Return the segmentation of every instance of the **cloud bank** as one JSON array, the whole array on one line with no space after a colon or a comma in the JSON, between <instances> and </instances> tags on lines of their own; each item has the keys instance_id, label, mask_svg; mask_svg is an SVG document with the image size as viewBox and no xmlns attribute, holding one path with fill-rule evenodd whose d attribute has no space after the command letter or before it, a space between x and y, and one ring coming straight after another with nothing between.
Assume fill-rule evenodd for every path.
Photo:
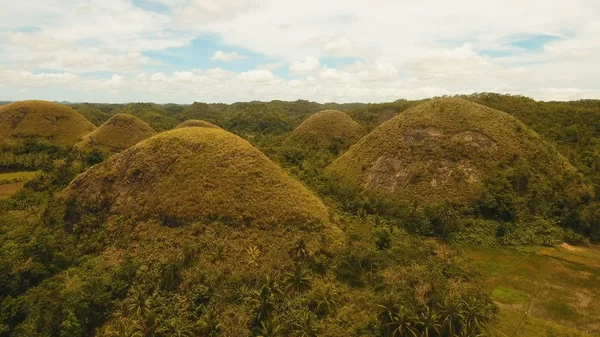
<instances>
[{"instance_id":1,"label":"cloud bank","mask_svg":"<svg viewBox=\"0 0 600 337\"><path fill-rule=\"evenodd\" d=\"M531 1L499 0L482 1L460 0L452 2L433 0L411 3L384 0L339 2L272 0L32 0L5 4L0 15L0 100L37 99L110 102L145 101L188 103L195 101L230 102L246 100L307 99L318 101L374 102L486 91L521 94L544 100L565 100L600 97L600 2L584 0Z\"/></svg>"}]
</instances>

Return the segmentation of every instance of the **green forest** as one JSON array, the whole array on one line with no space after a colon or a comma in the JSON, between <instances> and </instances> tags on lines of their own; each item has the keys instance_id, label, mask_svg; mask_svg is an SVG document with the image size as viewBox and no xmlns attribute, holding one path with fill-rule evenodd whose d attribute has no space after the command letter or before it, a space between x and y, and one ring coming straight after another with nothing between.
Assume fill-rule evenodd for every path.
<instances>
[{"instance_id":1,"label":"green forest","mask_svg":"<svg viewBox=\"0 0 600 337\"><path fill-rule=\"evenodd\" d=\"M60 104L40 101L0 102L0 336L87 337L211 336L250 337L296 336L301 337L353 336L388 337L423 336L592 336L600 334L600 121L600 101L542 102L522 96L484 93L412 101L406 100L374 104L321 104L302 100L222 104L194 103L190 105L141 103L119 104Z\"/></svg>"}]
</instances>

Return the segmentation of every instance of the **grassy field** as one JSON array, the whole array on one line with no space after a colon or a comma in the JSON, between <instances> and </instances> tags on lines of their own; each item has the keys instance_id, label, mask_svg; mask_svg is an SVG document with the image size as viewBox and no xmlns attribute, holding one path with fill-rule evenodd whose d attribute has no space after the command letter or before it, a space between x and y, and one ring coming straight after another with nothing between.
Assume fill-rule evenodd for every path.
<instances>
[{"instance_id":1,"label":"grassy field","mask_svg":"<svg viewBox=\"0 0 600 337\"><path fill-rule=\"evenodd\" d=\"M34 178L40 171L32 171L30 172L24 171L21 172L0 173L0 199L8 198L16 193L23 188L25 182Z\"/></svg>"},{"instance_id":2,"label":"grassy field","mask_svg":"<svg viewBox=\"0 0 600 337\"><path fill-rule=\"evenodd\" d=\"M600 246L574 247L564 244L553 248L518 248L463 247L467 255L474 259L477 268L485 279L486 288L501 309L501 319L493 332L498 336L595 336L600 334Z\"/></svg>"},{"instance_id":3,"label":"grassy field","mask_svg":"<svg viewBox=\"0 0 600 337\"><path fill-rule=\"evenodd\" d=\"M3 181L10 181L14 180L21 181L25 181L33 179L39 172L40 171L22 171L20 172L19 172L0 173L0 182Z\"/></svg>"}]
</instances>

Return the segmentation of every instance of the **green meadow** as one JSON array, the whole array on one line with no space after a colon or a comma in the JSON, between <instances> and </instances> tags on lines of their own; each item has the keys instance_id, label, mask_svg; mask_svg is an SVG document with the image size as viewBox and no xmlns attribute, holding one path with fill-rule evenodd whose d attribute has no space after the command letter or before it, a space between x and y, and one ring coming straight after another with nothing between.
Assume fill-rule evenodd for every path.
<instances>
[{"instance_id":1,"label":"green meadow","mask_svg":"<svg viewBox=\"0 0 600 337\"><path fill-rule=\"evenodd\" d=\"M465 254L475 260L476 270L481 273L485 287L492 298L501 309L500 322L492 331L499 336L591 336L600 334L600 325L597 314L600 309L600 246L576 247L563 244L555 247L531 247L525 248L464 246Z\"/></svg>"}]
</instances>

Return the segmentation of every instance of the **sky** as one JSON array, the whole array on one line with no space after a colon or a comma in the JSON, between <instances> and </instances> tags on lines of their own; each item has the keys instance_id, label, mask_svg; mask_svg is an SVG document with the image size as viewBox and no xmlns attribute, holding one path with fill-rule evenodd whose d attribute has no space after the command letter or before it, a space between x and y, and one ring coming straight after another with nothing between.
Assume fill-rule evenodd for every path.
<instances>
[{"instance_id":1,"label":"sky","mask_svg":"<svg viewBox=\"0 0 600 337\"><path fill-rule=\"evenodd\" d=\"M0 100L40 99L57 101L191 103L195 101L218 102L289 100L305 99L320 102L379 102L481 92L520 94L540 100L600 99L600 0L371 0L367 1L275 0L0 0Z\"/></svg>"}]
</instances>

